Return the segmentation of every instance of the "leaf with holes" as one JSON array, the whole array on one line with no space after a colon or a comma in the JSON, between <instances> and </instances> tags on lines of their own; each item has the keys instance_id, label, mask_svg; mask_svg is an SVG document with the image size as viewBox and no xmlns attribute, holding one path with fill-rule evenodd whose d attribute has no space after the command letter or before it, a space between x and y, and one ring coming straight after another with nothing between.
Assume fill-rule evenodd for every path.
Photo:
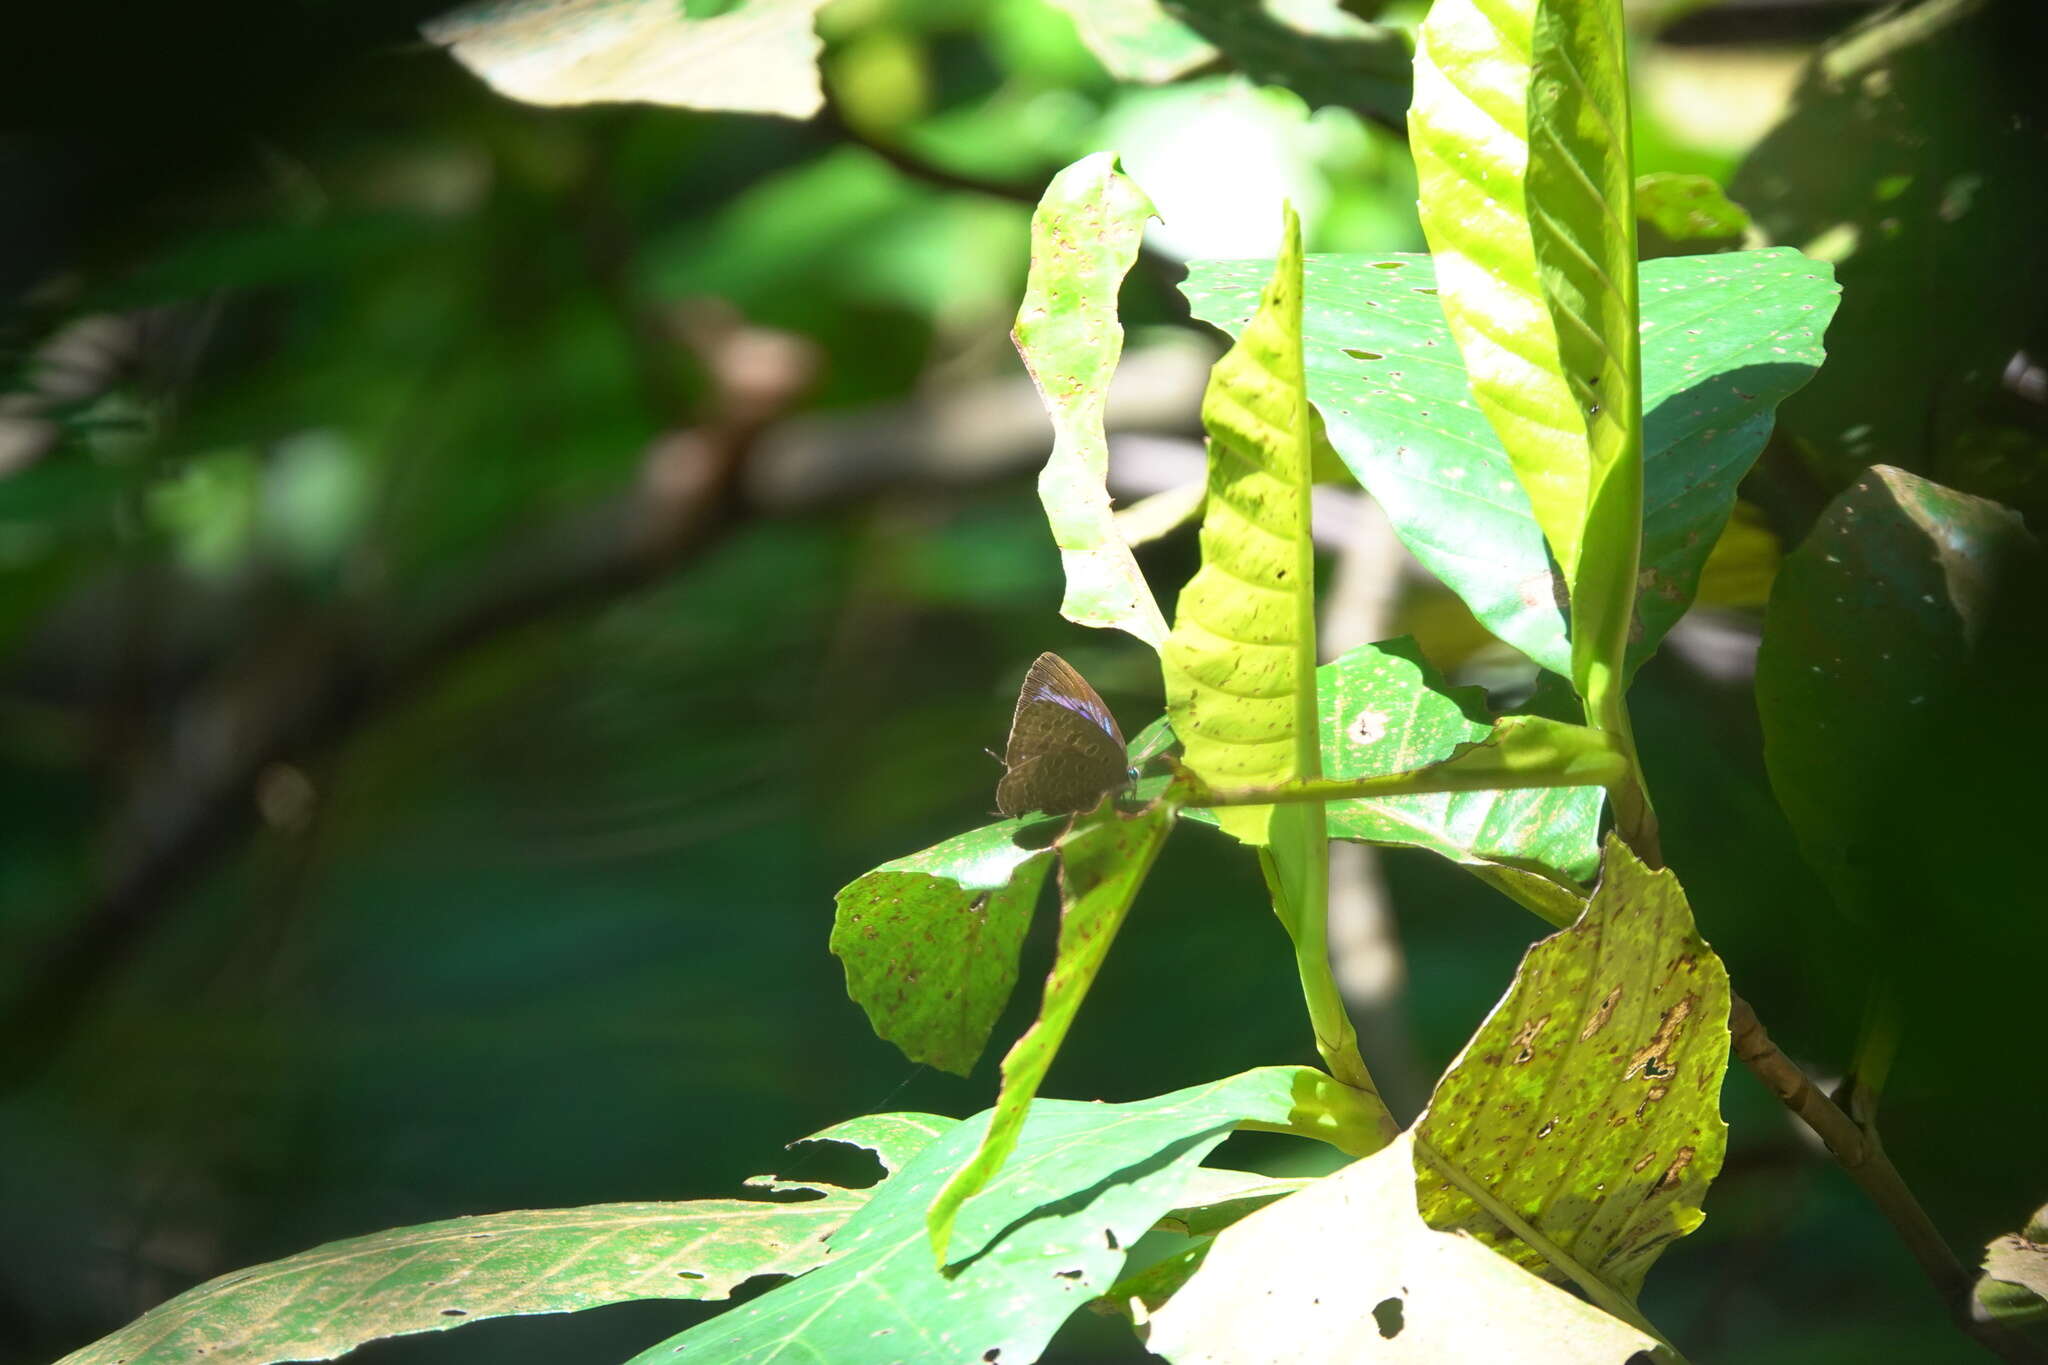
<instances>
[{"instance_id":1,"label":"leaf with holes","mask_svg":"<svg viewBox=\"0 0 2048 1365\"><path fill-rule=\"evenodd\" d=\"M1415 1131L1418 1205L1432 1227L1466 1230L1534 1272L1576 1283L1601 1305L1631 1304L1648 1267L1669 1243L1699 1225L1701 1197L1722 1163L1726 1131L1717 1108L1729 1050L1729 990L1722 962L1699 935L1674 873L1648 870L1617 838L1608 838L1601 882L1579 922L1530 948L1509 990L1441 1081Z\"/></svg>"},{"instance_id":2,"label":"leaf with holes","mask_svg":"<svg viewBox=\"0 0 2048 1365\"><path fill-rule=\"evenodd\" d=\"M1303 1106L1315 1107L1333 1082L1308 1068L1273 1066L1147 1100L1118 1104L1040 1100L1032 1102L1009 1161L962 1214L953 1244L957 1265L944 1274L934 1265L925 1221L927 1207L951 1174L983 1144L993 1110L964 1121L886 1183L864 1209L832 1238L830 1255L818 1269L642 1353L631 1365L702 1359L751 1362L998 1360L1028 1365L1070 1313L1114 1283L1131 1245L1175 1204L1202 1159L1240 1122L1284 1127Z\"/></svg>"},{"instance_id":3,"label":"leaf with holes","mask_svg":"<svg viewBox=\"0 0 2048 1365\"><path fill-rule=\"evenodd\" d=\"M1030 1105L1106 957L1127 912L1175 821L1175 807L1161 801L1132 816L1121 815L1107 799L1097 814L1078 820L1058 842L1062 912L1054 963L1048 975L1038 1017L1003 1059L1000 1094L981 1146L939 1192L928 1214L932 1248L943 1263L961 1207L1002 1167L1021 1132Z\"/></svg>"},{"instance_id":4,"label":"leaf with holes","mask_svg":"<svg viewBox=\"0 0 2048 1365\"><path fill-rule=\"evenodd\" d=\"M424 37L451 50L456 59L502 94L540 106L637 101L699 109L772 114L807 119L823 106L816 60L821 48L813 20L823 0L757 0L709 17L691 18L679 0L481 0L443 15L421 26Z\"/></svg>"},{"instance_id":5,"label":"leaf with holes","mask_svg":"<svg viewBox=\"0 0 2048 1365\"><path fill-rule=\"evenodd\" d=\"M1032 263L1012 337L1054 424L1055 443L1037 484L1067 581L1060 613L1077 624L1123 629L1157 649L1166 637L1167 625L1114 518L1106 485L1108 453L1104 416L1110 383L1122 351L1123 330L1118 320L1118 290L1135 257L1152 204L1109 153L1098 153L1070 166L1052 180L1032 217Z\"/></svg>"},{"instance_id":6,"label":"leaf with holes","mask_svg":"<svg viewBox=\"0 0 2048 1365\"><path fill-rule=\"evenodd\" d=\"M1603 793L1595 786L1444 793L1332 802L1327 806L1329 836L1394 846L1418 846L1465 865L1507 865L1564 883L1589 880L1598 862L1597 832ZM1450 688L1422 656L1414 640L1404 638L1358 648L1317 670L1324 773L1332 779L1365 777L1410 771L1450 758L1459 746L1483 741L1494 731L1479 688ZM1213 824L1213 812L1190 807L1183 818Z\"/></svg>"},{"instance_id":7,"label":"leaf with holes","mask_svg":"<svg viewBox=\"0 0 2048 1365\"><path fill-rule=\"evenodd\" d=\"M799 1276L825 1259L826 1237L866 1204L875 1191L763 1178L749 1183L780 1193L816 1196L792 1201L736 1200L614 1204L460 1218L345 1240L209 1281L153 1310L115 1333L64 1358L60 1365L182 1365L202 1357L246 1364L331 1359L379 1338L451 1328L496 1317L565 1312L642 1299L719 1299L753 1276ZM867 1115L803 1140L847 1143L873 1151L887 1172L898 1171L957 1124L951 1119L919 1114Z\"/></svg>"},{"instance_id":8,"label":"leaf with holes","mask_svg":"<svg viewBox=\"0 0 2048 1365\"><path fill-rule=\"evenodd\" d=\"M1396 1143L1222 1230L1183 1285L1152 1313L1147 1348L1178 1365L1266 1365L1278 1361L1414 1362L1512 1361L1522 1365L1623 1365L1635 1352L1656 1346L1654 1339L1517 1267L1469 1238L1433 1231L1417 1214L1410 1137Z\"/></svg>"},{"instance_id":9,"label":"leaf with holes","mask_svg":"<svg viewBox=\"0 0 2048 1365\"><path fill-rule=\"evenodd\" d=\"M1305 354L1308 390L1332 443L1358 480L1386 510L1403 542L1430 571L1460 595L1486 628L1555 672L1569 674L1570 648L1552 566L1531 505L1494 431L1475 406L1437 297L1435 271L1426 255L1369 256L1309 256L1305 263ZM1820 341L1838 295L1826 266L1784 248L1646 262L1641 267L1645 488L1640 637L1631 642L1632 665L1647 657L1691 602L1705 560L1729 516L1737 485L1770 434L1774 407L1811 378L1822 357ZM1197 261L1183 287L1195 315L1236 335L1250 316L1270 264L1257 261Z\"/></svg>"},{"instance_id":10,"label":"leaf with holes","mask_svg":"<svg viewBox=\"0 0 2048 1365\"><path fill-rule=\"evenodd\" d=\"M967 1075L1016 984L1020 948L1051 858L1048 840L1059 826L1036 817L1008 820L969 831L921 853L884 864L839 891L830 948L844 965L849 996L863 1007L877 1035L897 1045L911 1060Z\"/></svg>"}]
</instances>

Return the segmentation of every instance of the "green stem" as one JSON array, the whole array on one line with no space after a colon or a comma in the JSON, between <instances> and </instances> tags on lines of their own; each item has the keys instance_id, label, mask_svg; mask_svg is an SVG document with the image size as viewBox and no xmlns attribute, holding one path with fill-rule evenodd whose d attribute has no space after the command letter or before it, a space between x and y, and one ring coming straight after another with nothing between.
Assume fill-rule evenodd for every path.
<instances>
[{"instance_id":1,"label":"green stem","mask_svg":"<svg viewBox=\"0 0 2048 1365\"><path fill-rule=\"evenodd\" d=\"M1583 786L1610 786L1628 776L1626 763L1617 756L1610 762L1582 765L1570 771L1535 770L1512 773L1426 769L1362 779L1314 779L1254 788L1212 789L1198 783L1189 786L1182 805L1204 807L1305 803L1449 792Z\"/></svg>"},{"instance_id":2,"label":"green stem","mask_svg":"<svg viewBox=\"0 0 2048 1365\"><path fill-rule=\"evenodd\" d=\"M1299 885L1290 884L1279 858L1269 849L1260 849L1260 861L1276 911L1292 941L1297 969L1318 1052L1329 1072L1337 1080L1370 1098L1374 1106L1393 1124L1360 1051L1357 1038L1332 970L1327 947L1327 834L1322 810L1314 809L1300 823L1301 846L1296 851L1303 874Z\"/></svg>"},{"instance_id":3,"label":"green stem","mask_svg":"<svg viewBox=\"0 0 2048 1365\"><path fill-rule=\"evenodd\" d=\"M1590 722L1613 741L1626 767L1618 781L1608 784L1609 798L1615 817L1616 830L1633 851L1652 869L1663 867L1659 826L1650 801L1623 689L1618 686L1604 692L1600 706L1587 708Z\"/></svg>"}]
</instances>

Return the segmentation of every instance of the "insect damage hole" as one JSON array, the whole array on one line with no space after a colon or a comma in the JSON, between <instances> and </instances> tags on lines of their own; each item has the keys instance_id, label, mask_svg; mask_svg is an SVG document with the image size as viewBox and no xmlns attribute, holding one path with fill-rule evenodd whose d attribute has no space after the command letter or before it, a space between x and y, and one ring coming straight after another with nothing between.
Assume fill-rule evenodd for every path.
<instances>
[{"instance_id":1,"label":"insect damage hole","mask_svg":"<svg viewBox=\"0 0 2048 1365\"><path fill-rule=\"evenodd\" d=\"M1364 745L1376 743L1386 735L1388 727L1387 717L1384 712L1367 708L1356 713L1347 727L1347 733L1354 743Z\"/></svg>"},{"instance_id":2,"label":"insect damage hole","mask_svg":"<svg viewBox=\"0 0 2048 1365\"><path fill-rule=\"evenodd\" d=\"M1397 1296L1390 1296L1377 1303L1371 1311L1382 1339L1390 1340L1398 1336L1405 1326L1403 1300Z\"/></svg>"}]
</instances>

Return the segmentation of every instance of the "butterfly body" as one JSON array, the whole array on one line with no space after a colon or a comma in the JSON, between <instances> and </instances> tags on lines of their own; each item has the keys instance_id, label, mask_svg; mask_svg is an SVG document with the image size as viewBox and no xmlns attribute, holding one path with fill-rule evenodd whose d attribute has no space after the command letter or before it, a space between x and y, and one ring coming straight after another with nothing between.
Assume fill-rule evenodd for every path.
<instances>
[{"instance_id":1,"label":"butterfly body","mask_svg":"<svg viewBox=\"0 0 2048 1365\"><path fill-rule=\"evenodd\" d=\"M1003 761L1007 770L997 787L998 810L1007 817L1035 811L1063 815L1092 809L1108 793L1127 784L1130 778L1125 742L1113 714L1088 682L1059 656L1048 652L1039 656L1028 671L1020 692Z\"/></svg>"}]
</instances>

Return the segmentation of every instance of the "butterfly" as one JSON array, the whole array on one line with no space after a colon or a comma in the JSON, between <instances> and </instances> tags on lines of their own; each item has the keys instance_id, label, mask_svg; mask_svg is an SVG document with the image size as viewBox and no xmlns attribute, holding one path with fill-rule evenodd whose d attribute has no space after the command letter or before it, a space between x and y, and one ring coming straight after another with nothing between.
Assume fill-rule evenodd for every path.
<instances>
[{"instance_id":1,"label":"butterfly","mask_svg":"<svg viewBox=\"0 0 2048 1365\"><path fill-rule=\"evenodd\" d=\"M1064 815L1091 809L1108 793L1132 781L1124 738L1112 713L1089 683L1061 657L1047 651L1034 660L1021 687L1003 760L1007 770L996 791L999 812L1012 817L1033 811Z\"/></svg>"}]
</instances>

